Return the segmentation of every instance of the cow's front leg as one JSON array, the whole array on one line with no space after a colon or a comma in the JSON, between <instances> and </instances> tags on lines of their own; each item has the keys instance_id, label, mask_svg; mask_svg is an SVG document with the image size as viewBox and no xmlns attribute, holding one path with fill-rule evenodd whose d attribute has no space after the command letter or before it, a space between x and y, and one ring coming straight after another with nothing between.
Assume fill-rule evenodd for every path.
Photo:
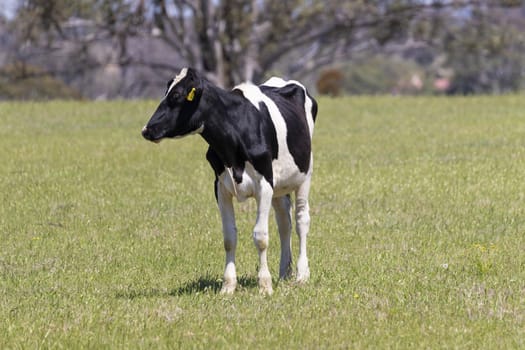
<instances>
[{"instance_id":1,"label":"cow's front leg","mask_svg":"<svg viewBox=\"0 0 525 350\"><path fill-rule=\"evenodd\" d=\"M235 218L231 193L226 190L223 184L216 182L217 189L217 199L222 221L224 244L226 255L224 278L223 285L220 293L230 294L234 292L236 288L237 282L235 263L235 254L237 242L237 230L235 222Z\"/></svg>"},{"instance_id":2,"label":"cow's front leg","mask_svg":"<svg viewBox=\"0 0 525 350\"><path fill-rule=\"evenodd\" d=\"M258 280L260 292L266 294L271 294L273 293L271 276L268 268L267 257L267 250L269 242L268 231L268 223L273 194L273 188L263 177L260 181L260 187L256 196L257 204L257 217L253 235L254 242L259 254L259 265Z\"/></svg>"}]
</instances>

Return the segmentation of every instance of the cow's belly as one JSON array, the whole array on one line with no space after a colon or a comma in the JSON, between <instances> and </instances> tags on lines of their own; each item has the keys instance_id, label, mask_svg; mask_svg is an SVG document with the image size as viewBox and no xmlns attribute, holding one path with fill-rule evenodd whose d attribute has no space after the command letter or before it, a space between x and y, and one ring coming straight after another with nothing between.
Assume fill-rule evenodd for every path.
<instances>
[{"instance_id":1,"label":"cow's belly","mask_svg":"<svg viewBox=\"0 0 525 350\"><path fill-rule=\"evenodd\" d=\"M226 169L219 177L220 183L239 201L245 201L247 198L254 197L257 191L259 182L263 179L263 176L255 170L251 164L247 162L242 177L242 181L239 183L235 182L231 169ZM294 163L283 161L274 160L272 163L274 183L273 186L273 197L279 197L295 191L306 179L309 174L302 173Z\"/></svg>"},{"instance_id":2,"label":"cow's belly","mask_svg":"<svg viewBox=\"0 0 525 350\"><path fill-rule=\"evenodd\" d=\"M301 172L297 166L293 161L293 159L288 160L275 160L272 162L274 185L274 197L279 197L286 194L296 190L307 178L307 174Z\"/></svg>"}]
</instances>

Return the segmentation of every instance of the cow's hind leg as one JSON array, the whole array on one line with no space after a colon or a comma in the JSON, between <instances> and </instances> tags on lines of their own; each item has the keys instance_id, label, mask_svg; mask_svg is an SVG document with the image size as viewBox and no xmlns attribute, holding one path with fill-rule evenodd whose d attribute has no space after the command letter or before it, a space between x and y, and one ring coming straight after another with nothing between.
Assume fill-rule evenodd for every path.
<instances>
[{"instance_id":1,"label":"cow's hind leg","mask_svg":"<svg viewBox=\"0 0 525 350\"><path fill-rule=\"evenodd\" d=\"M256 196L257 204L257 218L253 233L254 242L259 254L259 265L258 280L260 292L266 294L271 294L273 293L271 276L269 270L267 260L267 250L269 242L268 231L268 223L273 194L273 188L263 177L260 181L260 187Z\"/></svg>"},{"instance_id":2,"label":"cow's hind leg","mask_svg":"<svg viewBox=\"0 0 525 350\"><path fill-rule=\"evenodd\" d=\"M307 255L307 237L309 230L310 220L308 198L310 186L310 177L308 177L306 181L300 186L296 192L296 229L299 239L299 255L297 263L297 282L304 282L308 279L310 274Z\"/></svg>"},{"instance_id":3,"label":"cow's hind leg","mask_svg":"<svg viewBox=\"0 0 525 350\"><path fill-rule=\"evenodd\" d=\"M281 197L275 198L272 201L279 233L280 234L281 250L279 277L283 279L289 278L292 272L291 266L292 262L291 244L292 216L291 208L292 210L290 195L286 195Z\"/></svg>"},{"instance_id":4,"label":"cow's hind leg","mask_svg":"<svg viewBox=\"0 0 525 350\"><path fill-rule=\"evenodd\" d=\"M221 291L221 293L229 294L234 292L236 288L237 282L235 263L235 254L237 242L237 228L236 228L234 211L232 199L232 195L220 183L216 183L217 199L222 221L224 244L226 255L224 278L223 285Z\"/></svg>"}]
</instances>

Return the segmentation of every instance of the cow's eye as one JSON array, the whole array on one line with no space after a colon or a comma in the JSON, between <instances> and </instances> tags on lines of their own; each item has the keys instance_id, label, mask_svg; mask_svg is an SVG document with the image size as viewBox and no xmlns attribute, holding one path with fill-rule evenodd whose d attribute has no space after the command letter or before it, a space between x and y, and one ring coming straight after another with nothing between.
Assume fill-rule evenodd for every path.
<instances>
[{"instance_id":1,"label":"cow's eye","mask_svg":"<svg viewBox=\"0 0 525 350\"><path fill-rule=\"evenodd\" d=\"M172 108L175 107L179 100L181 95L180 94L179 92L175 91L171 93L170 94L167 99L168 105L168 106Z\"/></svg>"}]
</instances>

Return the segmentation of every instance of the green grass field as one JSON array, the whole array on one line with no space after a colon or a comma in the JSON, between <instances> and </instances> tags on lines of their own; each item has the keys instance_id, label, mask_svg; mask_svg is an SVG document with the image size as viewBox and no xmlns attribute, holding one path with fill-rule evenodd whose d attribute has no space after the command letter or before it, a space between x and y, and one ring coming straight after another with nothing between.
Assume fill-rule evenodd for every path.
<instances>
[{"instance_id":1,"label":"green grass field","mask_svg":"<svg viewBox=\"0 0 525 350\"><path fill-rule=\"evenodd\" d=\"M278 281L279 247L275 224L271 223L269 261L274 280L274 296L260 296L257 285L257 255L251 236L255 206L253 200L236 206L239 234L237 261L240 289L232 296L219 295L224 259L220 221L213 194L213 174L205 159L206 144L199 136L154 145L141 139L140 130L156 106L156 102L93 102L0 103L0 349L144 348L263 349L396 349L525 349L525 96L464 98L397 98L391 97L322 99L314 137L315 169L311 195L312 226L309 237L310 281L304 285ZM294 234L294 253L296 258L297 239Z\"/></svg>"}]
</instances>

